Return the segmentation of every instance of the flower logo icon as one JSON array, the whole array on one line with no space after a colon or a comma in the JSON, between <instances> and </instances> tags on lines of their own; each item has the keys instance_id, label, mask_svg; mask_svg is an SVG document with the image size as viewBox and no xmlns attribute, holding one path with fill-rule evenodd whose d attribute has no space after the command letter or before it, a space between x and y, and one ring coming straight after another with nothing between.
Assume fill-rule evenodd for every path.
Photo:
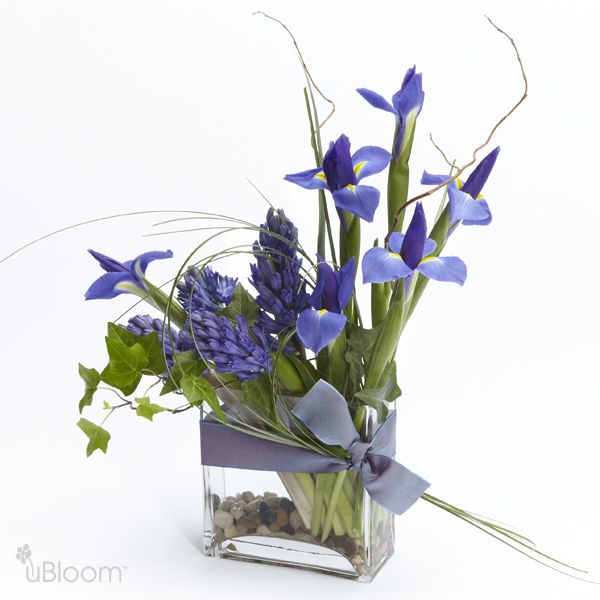
<instances>
[{"instance_id":1,"label":"flower logo icon","mask_svg":"<svg viewBox=\"0 0 600 600\"><path fill-rule=\"evenodd\" d=\"M29 560L32 554L29 544L25 544L17 548L16 559L20 561L24 565L28 559Z\"/></svg>"}]
</instances>

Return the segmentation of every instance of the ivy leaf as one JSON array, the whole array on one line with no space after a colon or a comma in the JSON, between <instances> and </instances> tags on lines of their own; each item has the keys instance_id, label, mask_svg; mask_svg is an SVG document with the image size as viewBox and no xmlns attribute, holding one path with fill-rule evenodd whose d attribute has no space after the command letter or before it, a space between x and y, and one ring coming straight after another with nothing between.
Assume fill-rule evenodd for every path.
<instances>
[{"instance_id":1,"label":"ivy leaf","mask_svg":"<svg viewBox=\"0 0 600 600\"><path fill-rule=\"evenodd\" d=\"M88 458L96 450L101 450L106 455L108 443L111 437L108 431L84 418L82 418L78 421L77 425L83 432L88 437L89 441L86 450L86 454Z\"/></svg>"},{"instance_id":2,"label":"ivy leaf","mask_svg":"<svg viewBox=\"0 0 600 600\"><path fill-rule=\"evenodd\" d=\"M161 396L174 391L180 389L180 383L183 376L188 375L201 376L208 368L206 363L200 359L194 350L191 350L173 354L173 365L169 372L169 376L162 389L160 394Z\"/></svg>"},{"instance_id":3,"label":"ivy leaf","mask_svg":"<svg viewBox=\"0 0 600 600\"><path fill-rule=\"evenodd\" d=\"M361 404L368 406L376 410L378 422L383 422L387 417L389 410L385 402L381 399L377 393L372 393L378 390L364 390L355 394L355 398L358 399Z\"/></svg>"},{"instance_id":4,"label":"ivy leaf","mask_svg":"<svg viewBox=\"0 0 600 600\"><path fill-rule=\"evenodd\" d=\"M349 323L348 348L345 355L345 359L349 367L349 377L351 385L354 390L360 389L362 381L368 370L370 357L372 353L379 331L380 326L372 329L367 329Z\"/></svg>"},{"instance_id":5,"label":"ivy leaf","mask_svg":"<svg viewBox=\"0 0 600 600\"><path fill-rule=\"evenodd\" d=\"M258 317L260 310L255 300L239 282L235 289L230 302L221 312L222 315L228 317L235 322L237 315L242 315L246 321L249 327L253 325Z\"/></svg>"},{"instance_id":6,"label":"ivy leaf","mask_svg":"<svg viewBox=\"0 0 600 600\"><path fill-rule=\"evenodd\" d=\"M245 406L247 406L267 420L273 423L279 422L279 417L275 405L272 383L269 377L265 373L262 376L255 380L246 381L242 383L243 396L242 401Z\"/></svg>"},{"instance_id":7,"label":"ivy leaf","mask_svg":"<svg viewBox=\"0 0 600 600\"><path fill-rule=\"evenodd\" d=\"M141 397L134 400L139 404L136 408L136 414L149 420L149 421L153 421L154 415L163 412L170 410L157 404L155 404L150 402L150 397Z\"/></svg>"},{"instance_id":8,"label":"ivy leaf","mask_svg":"<svg viewBox=\"0 0 600 600\"><path fill-rule=\"evenodd\" d=\"M148 361L146 369L158 375L162 374L166 370L167 366L165 361L163 345L159 340L158 332L152 332L143 336L139 336L121 326L112 323L108 323L108 338L115 340L119 340L129 347L140 344L144 350L146 357ZM168 329L164 332L168 336Z\"/></svg>"},{"instance_id":9,"label":"ivy leaf","mask_svg":"<svg viewBox=\"0 0 600 600\"><path fill-rule=\"evenodd\" d=\"M79 414L83 411L84 407L92 404L94 393L96 392L101 379L100 373L95 369L91 368L87 368L81 364L79 364L79 374L85 384L85 392L79 403Z\"/></svg>"},{"instance_id":10,"label":"ivy leaf","mask_svg":"<svg viewBox=\"0 0 600 600\"><path fill-rule=\"evenodd\" d=\"M384 420L387 418L388 410L386 403L394 400L401 395L401 391L397 384L396 373L396 365L394 361L390 361L382 374L382 378L385 382L384 386L379 388L373 388L365 389L356 393L355 396L360 402L374 408L377 412L379 420Z\"/></svg>"},{"instance_id":11,"label":"ivy leaf","mask_svg":"<svg viewBox=\"0 0 600 600\"><path fill-rule=\"evenodd\" d=\"M219 401L213 386L208 382L204 378L189 374L183 376L180 383L182 391L190 404L194 406L199 406L205 401L222 422L226 422L226 417L219 403Z\"/></svg>"},{"instance_id":12,"label":"ivy leaf","mask_svg":"<svg viewBox=\"0 0 600 600\"><path fill-rule=\"evenodd\" d=\"M137 387L141 379L143 370L147 367L148 363L144 349L138 342L130 347L120 340L106 337L106 343L109 356L109 363L103 371L101 375L102 380L108 384L118 389L126 396L132 394Z\"/></svg>"},{"instance_id":13,"label":"ivy leaf","mask_svg":"<svg viewBox=\"0 0 600 600\"><path fill-rule=\"evenodd\" d=\"M103 403L103 409L108 410L112 409L112 407L108 401L104 400Z\"/></svg>"},{"instance_id":14,"label":"ivy leaf","mask_svg":"<svg viewBox=\"0 0 600 600\"><path fill-rule=\"evenodd\" d=\"M348 344L350 348L359 352L364 358L365 365L368 367L368 362L372 353L381 325L371 329L367 329L353 324L349 325L350 332L348 339Z\"/></svg>"}]
</instances>

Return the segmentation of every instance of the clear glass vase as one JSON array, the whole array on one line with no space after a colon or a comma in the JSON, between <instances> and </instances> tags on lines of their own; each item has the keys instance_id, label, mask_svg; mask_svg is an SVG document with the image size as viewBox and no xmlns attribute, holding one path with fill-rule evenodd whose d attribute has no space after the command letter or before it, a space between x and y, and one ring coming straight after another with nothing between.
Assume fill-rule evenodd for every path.
<instances>
[{"instance_id":1,"label":"clear glass vase","mask_svg":"<svg viewBox=\"0 0 600 600\"><path fill-rule=\"evenodd\" d=\"M203 466L205 508L204 531L204 551L207 556L288 566L318 571L366 582L371 581L394 551L394 515L371 499L366 492L359 472L352 470L331 474L285 473ZM378 425L374 414L369 411L365 424L371 434Z\"/></svg>"}]
</instances>

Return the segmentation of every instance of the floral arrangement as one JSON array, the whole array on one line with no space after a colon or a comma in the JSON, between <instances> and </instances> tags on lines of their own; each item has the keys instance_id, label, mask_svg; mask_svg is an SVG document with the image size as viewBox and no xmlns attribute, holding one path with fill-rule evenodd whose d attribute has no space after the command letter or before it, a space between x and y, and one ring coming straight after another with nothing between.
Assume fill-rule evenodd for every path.
<instances>
[{"instance_id":1,"label":"floral arrangement","mask_svg":"<svg viewBox=\"0 0 600 600\"><path fill-rule=\"evenodd\" d=\"M350 569L331 571L369 580L393 550L393 513L401 514L420 497L488 533L538 561L568 567L538 552L529 539L499 524L470 513L426 493L429 483L394 460L394 402L400 395L394 358L401 336L430 281L464 285L468 268L462 259L445 253L454 236L464 235L468 227L489 226L493 212L483 192L501 150L497 146L478 162L477 153L490 142L497 127L526 98L527 84L524 71L525 93L512 110L497 123L484 144L475 150L472 160L460 167L448 162L447 174L423 173L420 180L426 191L408 199L409 164L418 118L424 103L422 76L414 67L409 68L391 100L363 87L357 91L371 107L390 113L394 139L390 149L367 145L353 152L349 138L342 133L323 151L313 82L308 71L305 95L315 167L285 175L287 182L315 192L319 212L317 248L310 252L302 246L298 230L284 211L271 206L261 226L221 215L197 212L193 218L224 221L226 231L245 230L254 234L251 246L198 257L211 235L192 250L165 290L146 275L151 262L173 257L172 251L150 251L124 263L94 250L89 252L105 272L91 284L85 295L87 300L108 299L131 293L152 307L122 324L109 323L106 339L108 362L103 370L78 366L86 388L78 407L81 412L91 405L101 384L119 397L116 403L103 402L107 414L99 425L82 417L77 424L88 438L87 453L106 452L110 437L104 423L118 408L128 408L151 422L158 413L180 413L197 407L201 412L202 461L206 469L218 468L276 472L286 494L247 491L222 498L207 488L208 554L233 555L243 536L262 536L319 545L346 558ZM382 204L387 211L388 227L366 251L361 244L361 222L371 222ZM249 272L239 278L218 272L218 261L237 252L250 254ZM425 200L438 191L442 196L435 216L427 218ZM370 285L370 312L358 303L357 287ZM366 182L387 169L388 177L386 193ZM176 406L170 406L164 396L176 399Z\"/></svg>"}]
</instances>

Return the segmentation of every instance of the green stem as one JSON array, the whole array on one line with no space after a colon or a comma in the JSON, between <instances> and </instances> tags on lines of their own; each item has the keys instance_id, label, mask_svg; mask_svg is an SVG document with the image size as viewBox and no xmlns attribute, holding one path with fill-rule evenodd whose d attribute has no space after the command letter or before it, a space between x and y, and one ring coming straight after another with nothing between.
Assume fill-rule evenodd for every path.
<instances>
[{"instance_id":1,"label":"green stem","mask_svg":"<svg viewBox=\"0 0 600 600\"><path fill-rule=\"evenodd\" d=\"M332 260L337 263L335 248L329 215L324 190L318 190L319 206L319 218L317 248L318 254L326 259L325 246L325 230L327 233ZM320 167L322 163L322 145L318 123L318 114L310 81L308 81L309 88L304 87L304 94L308 117L311 135L311 144L314 154L316 166Z\"/></svg>"},{"instance_id":2,"label":"green stem","mask_svg":"<svg viewBox=\"0 0 600 600\"><path fill-rule=\"evenodd\" d=\"M353 528L355 532L362 532L363 511L364 491L364 485L361 477L359 476L356 480L356 494L354 504L354 515Z\"/></svg>"},{"instance_id":3,"label":"green stem","mask_svg":"<svg viewBox=\"0 0 600 600\"><path fill-rule=\"evenodd\" d=\"M327 484L327 478L330 474L316 474L315 478L316 482L312 518L311 527L310 531L312 536L316 537L320 531L324 500L324 495Z\"/></svg>"},{"instance_id":4,"label":"green stem","mask_svg":"<svg viewBox=\"0 0 600 600\"><path fill-rule=\"evenodd\" d=\"M390 294L390 290L389 285L378 283L374 284L371 284L371 325L374 328L381 324L384 320L388 310ZM374 247L378 247L378 240L375 240Z\"/></svg>"},{"instance_id":5,"label":"green stem","mask_svg":"<svg viewBox=\"0 0 600 600\"><path fill-rule=\"evenodd\" d=\"M397 210L406 202L408 195L409 173L408 161L401 158L397 161L392 160L388 173L388 231L392 228ZM404 210L400 215L396 224L395 231L402 231L404 216Z\"/></svg>"},{"instance_id":6,"label":"green stem","mask_svg":"<svg viewBox=\"0 0 600 600\"><path fill-rule=\"evenodd\" d=\"M306 529L310 529L312 524L315 496L315 485L311 475L307 473L286 473L280 472L278 474L291 499L293 499L295 505Z\"/></svg>"},{"instance_id":7,"label":"green stem","mask_svg":"<svg viewBox=\"0 0 600 600\"><path fill-rule=\"evenodd\" d=\"M321 536L321 541L324 542L330 534L334 518L336 514L339 499L343 484L347 471L344 470L337 473L335 477L335 482L330 496Z\"/></svg>"},{"instance_id":8,"label":"green stem","mask_svg":"<svg viewBox=\"0 0 600 600\"><path fill-rule=\"evenodd\" d=\"M405 285L403 280L399 280L394 286L389 309L385 319L377 337L373 353L369 362L369 368L365 383L365 388L369 389L378 387L383 373L389 362L394 358L400 336L404 327L405 307Z\"/></svg>"},{"instance_id":9,"label":"green stem","mask_svg":"<svg viewBox=\"0 0 600 600\"><path fill-rule=\"evenodd\" d=\"M354 256L355 262L355 275L357 271L360 261L361 229L360 219L356 216L342 210L341 217L342 221L347 225L347 231L341 225L339 238L340 246L340 267L344 265ZM357 323L359 313L358 308L358 304L355 290L353 290L352 298L345 311L349 321L355 324Z\"/></svg>"},{"instance_id":10,"label":"green stem","mask_svg":"<svg viewBox=\"0 0 600 600\"><path fill-rule=\"evenodd\" d=\"M329 350L328 380L343 396L347 385L348 375L348 364L345 359L346 345L346 337L345 330L343 330L330 345Z\"/></svg>"},{"instance_id":11,"label":"green stem","mask_svg":"<svg viewBox=\"0 0 600 600\"><path fill-rule=\"evenodd\" d=\"M150 304L166 315L167 319L171 321L180 328L184 327L185 322L187 318L183 309L178 302L173 299L167 294L159 288L155 286L145 279L143 279L149 293L141 298Z\"/></svg>"}]
</instances>

